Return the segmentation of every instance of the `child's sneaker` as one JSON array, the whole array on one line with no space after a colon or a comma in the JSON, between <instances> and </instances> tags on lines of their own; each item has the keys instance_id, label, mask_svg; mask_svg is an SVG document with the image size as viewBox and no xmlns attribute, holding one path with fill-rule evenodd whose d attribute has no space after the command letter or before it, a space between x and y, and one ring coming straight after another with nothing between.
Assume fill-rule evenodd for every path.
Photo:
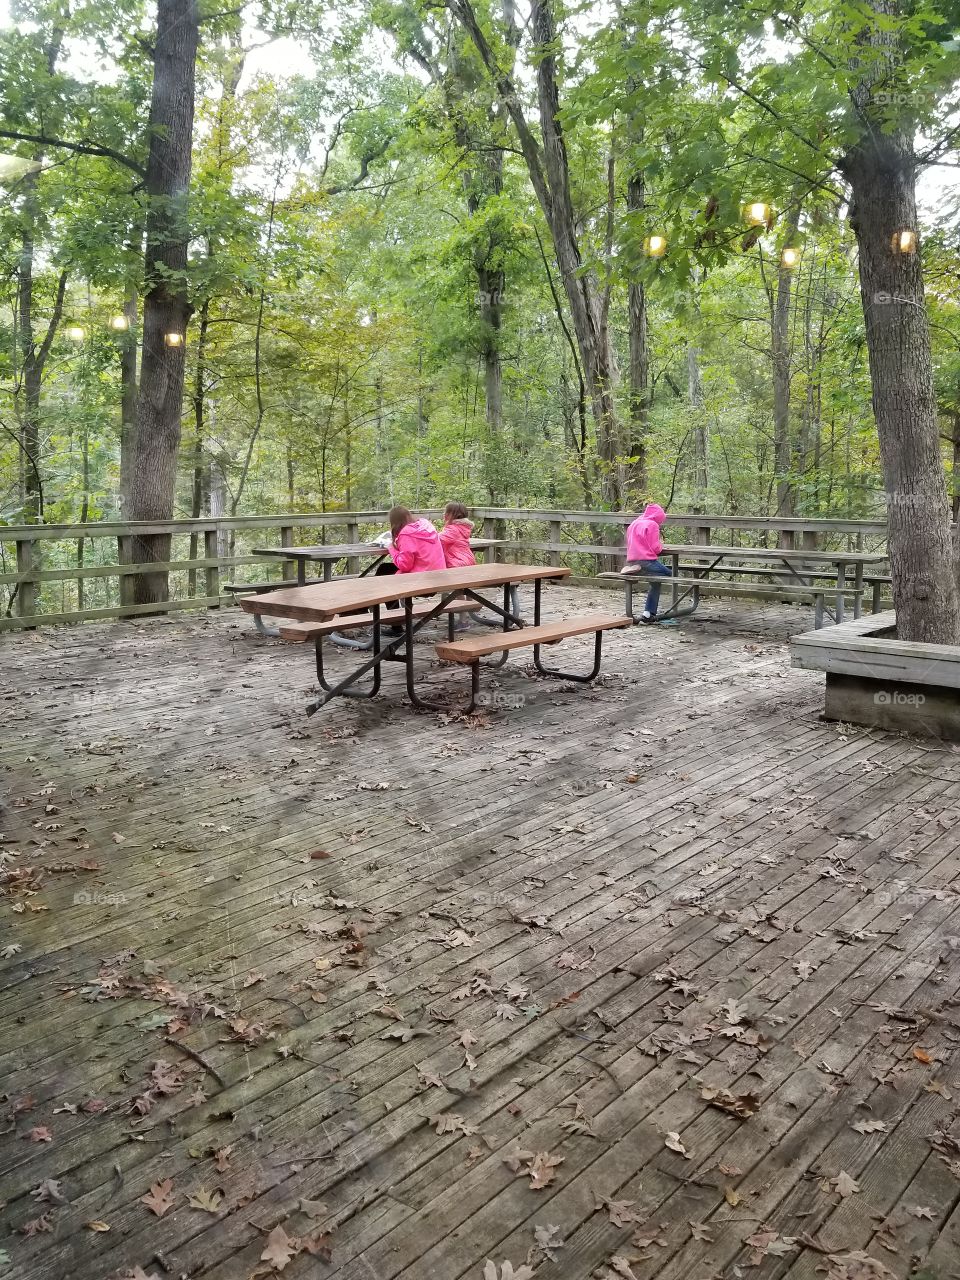
<instances>
[{"instance_id":1,"label":"child's sneaker","mask_svg":"<svg viewBox=\"0 0 960 1280\"><path fill-rule=\"evenodd\" d=\"M638 562L627 561L620 573L624 576L639 574L643 572L643 566Z\"/></svg>"}]
</instances>

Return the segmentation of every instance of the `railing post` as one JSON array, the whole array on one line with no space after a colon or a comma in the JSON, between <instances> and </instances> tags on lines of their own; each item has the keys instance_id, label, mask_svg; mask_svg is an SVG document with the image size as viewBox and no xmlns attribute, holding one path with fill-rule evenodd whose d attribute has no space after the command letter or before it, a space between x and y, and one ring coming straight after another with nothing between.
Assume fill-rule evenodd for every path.
<instances>
[{"instance_id":1,"label":"railing post","mask_svg":"<svg viewBox=\"0 0 960 1280\"><path fill-rule=\"evenodd\" d=\"M21 576L17 590L18 617L35 617L38 612L38 575L40 567L40 552L37 542L32 539L17 539L16 544L17 572Z\"/></svg>"},{"instance_id":2,"label":"railing post","mask_svg":"<svg viewBox=\"0 0 960 1280\"><path fill-rule=\"evenodd\" d=\"M294 545L293 540L293 530L291 526L283 524L280 528L280 543L281 547L291 547ZM292 561L282 561L281 575L285 580L296 576L297 569L296 562Z\"/></svg>"},{"instance_id":3,"label":"railing post","mask_svg":"<svg viewBox=\"0 0 960 1280\"><path fill-rule=\"evenodd\" d=\"M205 559L212 559L218 562L214 565L206 566L205 575L206 593L208 597L220 597L220 576L219 559L220 549L219 530L216 528L204 530L204 553ZM210 608L219 608L219 599L213 604L209 605Z\"/></svg>"},{"instance_id":4,"label":"railing post","mask_svg":"<svg viewBox=\"0 0 960 1280\"><path fill-rule=\"evenodd\" d=\"M357 521L352 521L347 524L347 541L351 544L355 544L359 542L359 527ZM347 573L351 575L357 575L360 571L360 565L359 558L355 557L348 557L347 562Z\"/></svg>"},{"instance_id":5,"label":"railing post","mask_svg":"<svg viewBox=\"0 0 960 1280\"><path fill-rule=\"evenodd\" d=\"M549 523L549 542L558 544L561 542L562 534L562 525L560 521L551 520ZM561 563L559 550L552 550L548 552L548 564L552 566L560 566Z\"/></svg>"},{"instance_id":6,"label":"railing post","mask_svg":"<svg viewBox=\"0 0 960 1280\"><path fill-rule=\"evenodd\" d=\"M698 526L695 531L695 536L694 540L696 545L710 545L711 542L712 526Z\"/></svg>"}]
</instances>

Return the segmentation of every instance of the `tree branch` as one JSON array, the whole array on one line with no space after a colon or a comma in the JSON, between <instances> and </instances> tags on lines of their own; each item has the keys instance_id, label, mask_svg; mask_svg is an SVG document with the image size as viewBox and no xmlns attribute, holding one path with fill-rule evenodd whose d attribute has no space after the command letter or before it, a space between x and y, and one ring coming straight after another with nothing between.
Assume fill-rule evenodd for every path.
<instances>
[{"instance_id":1,"label":"tree branch","mask_svg":"<svg viewBox=\"0 0 960 1280\"><path fill-rule=\"evenodd\" d=\"M36 360L40 368L44 366L58 326L62 315L67 279L67 270L63 269L60 273L54 305L45 336L37 354Z\"/></svg>"},{"instance_id":2,"label":"tree branch","mask_svg":"<svg viewBox=\"0 0 960 1280\"><path fill-rule=\"evenodd\" d=\"M146 169L130 158L111 148L84 142L72 142L68 140L53 138L43 135L26 134L20 132L0 129L0 138L32 143L40 146L64 149L82 154L112 159L118 163L130 169L143 179L146 175Z\"/></svg>"}]
</instances>

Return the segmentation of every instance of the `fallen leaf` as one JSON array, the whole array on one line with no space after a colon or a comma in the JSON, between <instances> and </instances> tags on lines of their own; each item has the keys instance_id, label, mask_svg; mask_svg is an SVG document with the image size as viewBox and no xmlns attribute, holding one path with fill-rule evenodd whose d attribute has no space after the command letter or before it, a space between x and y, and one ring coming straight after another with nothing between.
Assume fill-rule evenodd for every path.
<instances>
[{"instance_id":1,"label":"fallen leaf","mask_svg":"<svg viewBox=\"0 0 960 1280\"><path fill-rule=\"evenodd\" d=\"M45 1203L68 1204L67 1200L62 1194L60 1180L44 1179L31 1193L32 1198L38 1202Z\"/></svg>"},{"instance_id":2,"label":"fallen leaf","mask_svg":"<svg viewBox=\"0 0 960 1280\"><path fill-rule=\"evenodd\" d=\"M511 1262L505 1261L501 1264L499 1270L494 1262L487 1260L484 1269L484 1280L532 1280L535 1271L529 1266L525 1264L515 1269Z\"/></svg>"},{"instance_id":3,"label":"fallen leaf","mask_svg":"<svg viewBox=\"0 0 960 1280\"><path fill-rule=\"evenodd\" d=\"M421 1087L434 1087L441 1088L445 1087L442 1078L435 1072L419 1064L415 1064L419 1075L419 1082Z\"/></svg>"},{"instance_id":4,"label":"fallen leaf","mask_svg":"<svg viewBox=\"0 0 960 1280\"><path fill-rule=\"evenodd\" d=\"M866 1134L874 1132L884 1132L887 1128L887 1123L880 1120L861 1120L851 1125L851 1128L862 1134Z\"/></svg>"},{"instance_id":5,"label":"fallen leaf","mask_svg":"<svg viewBox=\"0 0 960 1280\"><path fill-rule=\"evenodd\" d=\"M95 1233L105 1233L111 1231L111 1225L101 1220L93 1220L84 1224L87 1229Z\"/></svg>"},{"instance_id":6,"label":"fallen leaf","mask_svg":"<svg viewBox=\"0 0 960 1280\"><path fill-rule=\"evenodd\" d=\"M456 1113L447 1112L428 1117L430 1124L436 1126L435 1132L439 1135L455 1132L461 1132L466 1135L476 1134L479 1130L467 1122L463 1116Z\"/></svg>"},{"instance_id":7,"label":"fallen leaf","mask_svg":"<svg viewBox=\"0 0 960 1280\"><path fill-rule=\"evenodd\" d=\"M324 1217L328 1211L327 1205L323 1202L301 1198L298 1202L298 1209L309 1217L314 1218Z\"/></svg>"},{"instance_id":8,"label":"fallen leaf","mask_svg":"<svg viewBox=\"0 0 960 1280\"><path fill-rule=\"evenodd\" d=\"M309 858L312 860L319 860L328 858L332 855L325 850L317 849L309 854Z\"/></svg>"},{"instance_id":9,"label":"fallen leaf","mask_svg":"<svg viewBox=\"0 0 960 1280\"><path fill-rule=\"evenodd\" d=\"M934 1220L935 1216L933 1211L928 1207L913 1206L909 1210L910 1214L919 1219Z\"/></svg>"},{"instance_id":10,"label":"fallen leaf","mask_svg":"<svg viewBox=\"0 0 960 1280\"><path fill-rule=\"evenodd\" d=\"M609 1265L615 1274L625 1278L623 1280L637 1280L636 1275L627 1259L621 1255L613 1255L609 1260Z\"/></svg>"},{"instance_id":11,"label":"fallen leaf","mask_svg":"<svg viewBox=\"0 0 960 1280\"><path fill-rule=\"evenodd\" d=\"M927 1065L931 1064L933 1060L929 1053L921 1047L918 1046L913 1049L913 1057L922 1063Z\"/></svg>"},{"instance_id":12,"label":"fallen leaf","mask_svg":"<svg viewBox=\"0 0 960 1280\"><path fill-rule=\"evenodd\" d=\"M691 1233L693 1239L704 1242L712 1243L714 1239L706 1227L704 1223L695 1223L691 1221L688 1223Z\"/></svg>"},{"instance_id":13,"label":"fallen leaf","mask_svg":"<svg viewBox=\"0 0 960 1280\"><path fill-rule=\"evenodd\" d=\"M742 1195L733 1188L727 1187L724 1190L724 1198L731 1207L737 1207L742 1201Z\"/></svg>"},{"instance_id":14,"label":"fallen leaf","mask_svg":"<svg viewBox=\"0 0 960 1280\"><path fill-rule=\"evenodd\" d=\"M282 1271L296 1254L299 1248L299 1240L295 1237L288 1237L282 1225L278 1225L268 1235L265 1249L260 1256L261 1261L269 1262L275 1270Z\"/></svg>"},{"instance_id":15,"label":"fallen leaf","mask_svg":"<svg viewBox=\"0 0 960 1280\"><path fill-rule=\"evenodd\" d=\"M196 1191L187 1195L188 1203L191 1208L213 1214L217 1213L220 1205L224 1198L223 1192L218 1189L208 1191L202 1187Z\"/></svg>"},{"instance_id":16,"label":"fallen leaf","mask_svg":"<svg viewBox=\"0 0 960 1280\"><path fill-rule=\"evenodd\" d=\"M724 1014L725 1020L730 1024L735 1025L741 1023L745 1018L747 1014L747 1006L734 998L730 998L721 1006L721 1010Z\"/></svg>"},{"instance_id":17,"label":"fallen leaf","mask_svg":"<svg viewBox=\"0 0 960 1280\"><path fill-rule=\"evenodd\" d=\"M826 1180L825 1189L836 1191L842 1198L846 1198L860 1191L859 1183L844 1171L842 1171L834 1178Z\"/></svg>"},{"instance_id":18,"label":"fallen leaf","mask_svg":"<svg viewBox=\"0 0 960 1280\"><path fill-rule=\"evenodd\" d=\"M557 1261L553 1251L563 1247L564 1242L560 1234L561 1228L556 1225L547 1225L545 1226L536 1226L534 1232L536 1245L544 1254L549 1261Z\"/></svg>"},{"instance_id":19,"label":"fallen leaf","mask_svg":"<svg viewBox=\"0 0 960 1280\"><path fill-rule=\"evenodd\" d=\"M843 1255L829 1254L830 1269L827 1274L827 1280L897 1280L895 1274L877 1259L862 1251L854 1251Z\"/></svg>"},{"instance_id":20,"label":"fallen leaf","mask_svg":"<svg viewBox=\"0 0 960 1280\"><path fill-rule=\"evenodd\" d=\"M607 1209L611 1224L616 1227L621 1228L631 1225L640 1221L639 1216L634 1212L633 1207L636 1202L623 1200L613 1200L603 1196L598 1199L595 1209Z\"/></svg>"},{"instance_id":21,"label":"fallen leaf","mask_svg":"<svg viewBox=\"0 0 960 1280\"><path fill-rule=\"evenodd\" d=\"M736 1116L741 1119L746 1119L753 1115L758 1110L761 1101L758 1095L751 1093L740 1095L734 1095L725 1090L703 1084L700 1097L711 1105Z\"/></svg>"},{"instance_id":22,"label":"fallen leaf","mask_svg":"<svg viewBox=\"0 0 960 1280\"><path fill-rule=\"evenodd\" d=\"M232 1152L232 1147L228 1146L218 1149L215 1153L215 1167L218 1172L226 1172L230 1167L229 1158Z\"/></svg>"},{"instance_id":23,"label":"fallen leaf","mask_svg":"<svg viewBox=\"0 0 960 1280\"><path fill-rule=\"evenodd\" d=\"M125 840L125 836L117 832L112 832L112 838L114 843L119 844L123 843Z\"/></svg>"},{"instance_id":24,"label":"fallen leaf","mask_svg":"<svg viewBox=\"0 0 960 1280\"><path fill-rule=\"evenodd\" d=\"M668 1132L665 1136L664 1141L664 1145L669 1149L689 1159L693 1158L688 1153L680 1137L678 1132Z\"/></svg>"},{"instance_id":25,"label":"fallen leaf","mask_svg":"<svg viewBox=\"0 0 960 1280\"><path fill-rule=\"evenodd\" d=\"M145 1204L157 1217L162 1217L173 1205L172 1187L173 1183L170 1178L152 1185L150 1191L147 1195L140 1197L140 1202Z\"/></svg>"},{"instance_id":26,"label":"fallen leaf","mask_svg":"<svg viewBox=\"0 0 960 1280\"><path fill-rule=\"evenodd\" d=\"M53 1136L50 1130L45 1126L34 1126L21 1136L34 1143L43 1143L52 1142Z\"/></svg>"}]
</instances>

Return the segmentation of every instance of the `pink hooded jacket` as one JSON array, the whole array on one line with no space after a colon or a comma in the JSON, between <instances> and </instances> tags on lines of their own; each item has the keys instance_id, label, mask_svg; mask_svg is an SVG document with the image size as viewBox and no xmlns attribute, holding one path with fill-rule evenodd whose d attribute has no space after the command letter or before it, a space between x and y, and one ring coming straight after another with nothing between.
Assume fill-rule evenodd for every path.
<instances>
[{"instance_id":1,"label":"pink hooded jacket","mask_svg":"<svg viewBox=\"0 0 960 1280\"><path fill-rule=\"evenodd\" d=\"M667 517L663 508L656 504L648 504L641 516L634 520L628 529L626 537L627 561L655 560L663 549L659 530Z\"/></svg>"},{"instance_id":2,"label":"pink hooded jacket","mask_svg":"<svg viewBox=\"0 0 960 1280\"><path fill-rule=\"evenodd\" d=\"M393 545L389 549L390 556L400 573L442 570L447 568L439 536L435 527L428 519L420 517L405 526L396 537Z\"/></svg>"},{"instance_id":3,"label":"pink hooded jacket","mask_svg":"<svg viewBox=\"0 0 960 1280\"><path fill-rule=\"evenodd\" d=\"M476 559L470 545L470 538L473 528L473 523L465 519L452 521L444 525L439 534L447 568L476 565Z\"/></svg>"}]
</instances>

